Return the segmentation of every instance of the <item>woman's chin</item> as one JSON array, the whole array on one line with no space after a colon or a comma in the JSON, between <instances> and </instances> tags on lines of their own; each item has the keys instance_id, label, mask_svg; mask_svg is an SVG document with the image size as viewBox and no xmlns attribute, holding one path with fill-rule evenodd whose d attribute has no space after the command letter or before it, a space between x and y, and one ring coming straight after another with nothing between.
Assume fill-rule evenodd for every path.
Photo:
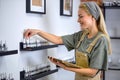
<instances>
[{"instance_id":1,"label":"woman's chin","mask_svg":"<svg viewBox=\"0 0 120 80\"><path fill-rule=\"evenodd\" d=\"M86 30L86 28L81 28L82 31Z\"/></svg>"},{"instance_id":2,"label":"woman's chin","mask_svg":"<svg viewBox=\"0 0 120 80\"><path fill-rule=\"evenodd\" d=\"M88 29L86 28L81 28L82 31L87 31L88 33Z\"/></svg>"}]
</instances>

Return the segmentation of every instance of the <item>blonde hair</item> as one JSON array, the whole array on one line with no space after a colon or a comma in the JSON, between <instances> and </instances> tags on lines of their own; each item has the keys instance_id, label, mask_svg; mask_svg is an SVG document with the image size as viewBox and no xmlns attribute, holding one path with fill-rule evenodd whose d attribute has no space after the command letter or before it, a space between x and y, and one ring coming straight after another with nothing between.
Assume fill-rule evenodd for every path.
<instances>
[{"instance_id":1,"label":"blonde hair","mask_svg":"<svg viewBox=\"0 0 120 80\"><path fill-rule=\"evenodd\" d=\"M109 52L107 53L111 54L112 52L111 44L109 35L107 31L106 26L104 19L103 14L100 8L101 7L98 7L100 14L100 16L98 20L96 20L97 24L98 31L103 32L101 33L105 34L106 37L108 41L108 46L109 50L108 48ZM91 14L90 13L87 7L83 2L79 7L80 8L84 9L88 14L89 15L93 15Z\"/></svg>"}]
</instances>

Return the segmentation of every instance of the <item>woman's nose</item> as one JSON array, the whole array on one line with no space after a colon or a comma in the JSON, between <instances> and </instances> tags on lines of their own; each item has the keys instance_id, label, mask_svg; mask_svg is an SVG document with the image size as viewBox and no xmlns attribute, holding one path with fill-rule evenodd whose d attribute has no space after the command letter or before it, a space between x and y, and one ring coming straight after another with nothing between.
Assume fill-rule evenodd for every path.
<instances>
[{"instance_id":1,"label":"woman's nose","mask_svg":"<svg viewBox=\"0 0 120 80\"><path fill-rule=\"evenodd\" d=\"M78 18L77 22L81 23L80 22L82 21Z\"/></svg>"}]
</instances>

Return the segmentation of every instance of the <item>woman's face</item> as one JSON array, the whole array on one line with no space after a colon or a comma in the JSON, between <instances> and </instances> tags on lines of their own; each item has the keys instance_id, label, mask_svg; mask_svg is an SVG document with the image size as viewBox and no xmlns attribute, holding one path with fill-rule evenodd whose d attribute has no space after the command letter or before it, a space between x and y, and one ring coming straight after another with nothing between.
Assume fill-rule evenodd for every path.
<instances>
[{"instance_id":1,"label":"woman's face","mask_svg":"<svg viewBox=\"0 0 120 80\"><path fill-rule=\"evenodd\" d=\"M92 25L93 17L86 12L85 11L84 9L80 8L78 12L78 22L80 23L81 27L82 30L89 29L93 26Z\"/></svg>"}]
</instances>

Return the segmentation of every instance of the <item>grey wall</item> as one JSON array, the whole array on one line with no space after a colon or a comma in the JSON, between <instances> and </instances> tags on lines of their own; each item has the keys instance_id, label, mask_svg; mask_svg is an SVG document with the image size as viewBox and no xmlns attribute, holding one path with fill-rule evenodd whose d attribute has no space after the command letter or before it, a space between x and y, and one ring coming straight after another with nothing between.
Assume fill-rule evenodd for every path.
<instances>
[{"instance_id":1,"label":"grey wall","mask_svg":"<svg viewBox=\"0 0 120 80\"><path fill-rule=\"evenodd\" d=\"M105 15L107 27L108 32L111 37L120 37L120 30L119 32L120 28L119 30L120 22L120 16L119 18L120 14L120 8L114 8L110 9L110 7L108 10L108 7L105 11L107 12L105 12L106 14ZM114 68L120 69L120 49L119 51L120 45L120 39L111 39L112 49L112 55L109 56L109 67ZM119 80L120 79L119 75L116 74L120 73L120 71L116 70L117 71L113 70L110 70L106 72L106 80Z\"/></svg>"}]
</instances>

